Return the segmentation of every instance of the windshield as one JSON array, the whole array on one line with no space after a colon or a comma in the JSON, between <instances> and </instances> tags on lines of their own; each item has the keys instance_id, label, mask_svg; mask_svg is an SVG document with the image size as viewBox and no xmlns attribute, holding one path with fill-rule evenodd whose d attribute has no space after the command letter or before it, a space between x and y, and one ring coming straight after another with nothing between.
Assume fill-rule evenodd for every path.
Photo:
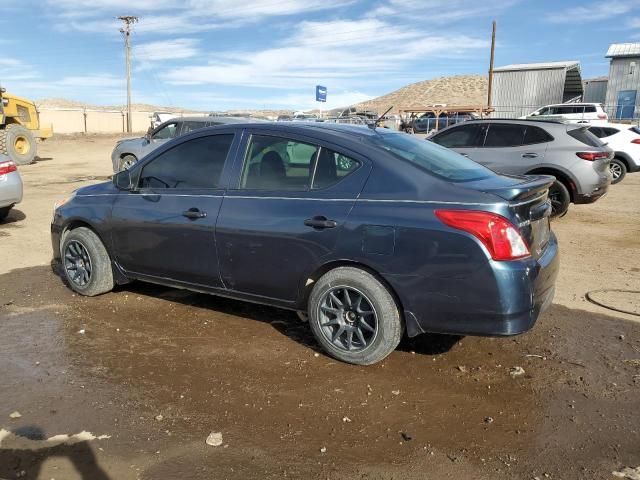
<instances>
[{"instance_id":1,"label":"windshield","mask_svg":"<svg viewBox=\"0 0 640 480\"><path fill-rule=\"evenodd\" d=\"M372 138L372 142L398 158L411 162L429 173L448 181L459 182L474 181L490 177L494 174L491 170L453 151L435 144L429 141L422 140L408 134L383 132Z\"/></svg>"}]
</instances>

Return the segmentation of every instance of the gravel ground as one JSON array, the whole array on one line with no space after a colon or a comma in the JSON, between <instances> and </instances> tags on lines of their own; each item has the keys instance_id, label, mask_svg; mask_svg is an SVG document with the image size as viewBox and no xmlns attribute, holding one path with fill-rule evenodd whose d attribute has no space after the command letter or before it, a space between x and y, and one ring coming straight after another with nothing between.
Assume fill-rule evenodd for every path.
<instances>
[{"instance_id":1,"label":"gravel ground","mask_svg":"<svg viewBox=\"0 0 640 480\"><path fill-rule=\"evenodd\" d=\"M440 478L507 479L577 479L616 478L611 472L640 467L640 325L636 317L611 311L585 301L585 292L604 289L640 290L640 174L630 175L595 205L573 206L566 217L552 224L561 244L562 265L556 301L532 331L518 337L502 339L426 335L405 341L386 361L371 367L356 367L333 361L319 350L306 326L290 312L136 282L97 299L75 296L52 272L48 229L54 201L78 187L110 176L109 155L116 137L58 138L41 146L39 162L22 168L26 197L0 229L0 478L59 479L246 479L250 478L409 479ZM636 295L603 292L598 299L630 311L640 311ZM222 445L212 447L204 442L211 433L222 434Z\"/></svg>"}]
</instances>

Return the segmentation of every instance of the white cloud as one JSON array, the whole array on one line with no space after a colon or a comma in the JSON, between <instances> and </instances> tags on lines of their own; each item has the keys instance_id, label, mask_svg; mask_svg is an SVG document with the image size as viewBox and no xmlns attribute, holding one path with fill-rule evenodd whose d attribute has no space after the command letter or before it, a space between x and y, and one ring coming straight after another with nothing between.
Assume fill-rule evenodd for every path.
<instances>
[{"instance_id":1,"label":"white cloud","mask_svg":"<svg viewBox=\"0 0 640 480\"><path fill-rule=\"evenodd\" d=\"M134 45L134 55L139 61L148 62L155 62L167 60L174 60L191 58L198 54L198 47L197 49L198 40L190 38L178 38L174 39L152 42Z\"/></svg>"},{"instance_id":2,"label":"white cloud","mask_svg":"<svg viewBox=\"0 0 640 480\"><path fill-rule=\"evenodd\" d=\"M369 13L369 17L382 18L395 17L414 20L424 18L423 26L433 23L446 23L469 18L494 16L502 11L511 7L521 0L485 0L480 2L476 0L389 0L387 2L374 9Z\"/></svg>"},{"instance_id":3,"label":"white cloud","mask_svg":"<svg viewBox=\"0 0 640 480\"><path fill-rule=\"evenodd\" d=\"M594 22L613 18L630 12L638 7L634 2L626 0L622 1L618 0L611 0L607 1L599 1L550 13L545 16L546 20L552 23Z\"/></svg>"},{"instance_id":4,"label":"white cloud","mask_svg":"<svg viewBox=\"0 0 640 480\"><path fill-rule=\"evenodd\" d=\"M302 22L289 38L283 40L280 46L254 51L238 51L212 55L206 64L186 66L170 70L164 75L169 83L185 85L210 84L285 89L308 88L318 82L329 82L340 89L349 89L364 82L372 84L378 75L391 75L405 69L410 62L417 60L424 62L430 57L450 58L459 57L487 46L488 41L462 35L450 36L425 35L421 30L392 25L376 19L365 19L353 21L315 22ZM376 32L384 32L384 37L403 41L402 48L398 48L398 42L376 42Z\"/></svg>"}]
</instances>

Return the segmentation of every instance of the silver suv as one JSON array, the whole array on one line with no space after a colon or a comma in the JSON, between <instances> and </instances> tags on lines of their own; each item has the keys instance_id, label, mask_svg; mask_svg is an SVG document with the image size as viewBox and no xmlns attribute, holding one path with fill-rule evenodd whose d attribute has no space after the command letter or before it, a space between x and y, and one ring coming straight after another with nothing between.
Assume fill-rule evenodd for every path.
<instances>
[{"instance_id":1,"label":"silver suv","mask_svg":"<svg viewBox=\"0 0 640 480\"><path fill-rule=\"evenodd\" d=\"M546 174L555 176L556 180L549 191L554 217L566 214L570 203L581 204L594 202L605 194L611 182L611 174L608 167L613 155L613 151L587 130L588 126L554 121L489 119L468 121L451 126L436 133L427 139L451 149L497 172L505 174Z\"/></svg>"}]
</instances>

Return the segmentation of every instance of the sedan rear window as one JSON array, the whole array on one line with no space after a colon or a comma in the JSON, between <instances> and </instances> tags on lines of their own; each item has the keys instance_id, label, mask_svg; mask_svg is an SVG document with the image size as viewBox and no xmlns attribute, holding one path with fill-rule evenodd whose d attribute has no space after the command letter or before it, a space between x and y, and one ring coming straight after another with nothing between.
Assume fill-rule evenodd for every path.
<instances>
[{"instance_id":1,"label":"sedan rear window","mask_svg":"<svg viewBox=\"0 0 640 480\"><path fill-rule=\"evenodd\" d=\"M390 133L385 132L372 138L372 143L400 159L408 161L429 173L448 181L457 182L474 181L492 176L493 172L485 167L459 154L431 142L417 139L413 136L401 133Z\"/></svg>"},{"instance_id":2,"label":"sedan rear window","mask_svg":"<svg viewBox=\"0 0 640 480\"><path fill-rule=\"evenodd\" d=\"M576 129L568 130L567 133L572 137L578 141L586 145L593 147L602 147L604 144L594 135L584 128L578 128Z\"/></svg>"}]
</instances>

